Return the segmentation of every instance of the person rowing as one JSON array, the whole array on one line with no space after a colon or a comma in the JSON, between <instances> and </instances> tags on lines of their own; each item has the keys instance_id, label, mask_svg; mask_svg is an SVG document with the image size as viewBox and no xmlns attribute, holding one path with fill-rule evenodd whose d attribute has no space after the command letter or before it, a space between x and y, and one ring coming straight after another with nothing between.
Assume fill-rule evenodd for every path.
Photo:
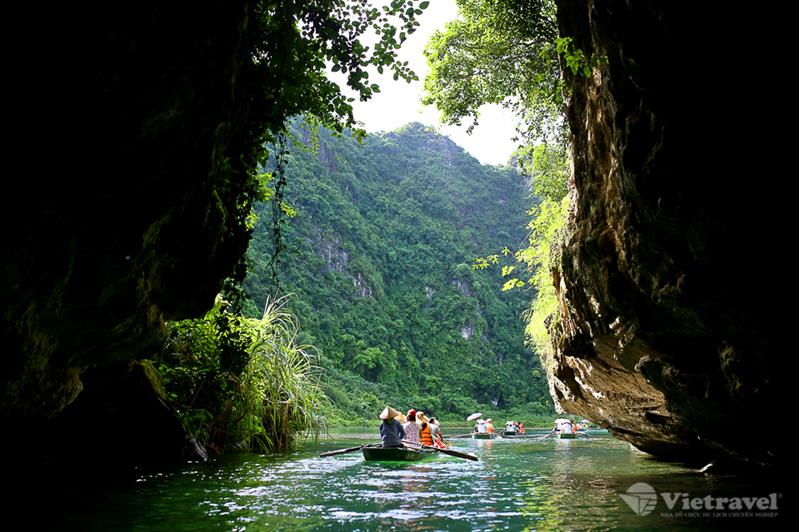
<instances>
[{"instance_id":1,"label":"person rowing","mask_svg":"<svg viewBox=\"0 0 799 532\"><path fill-rule=\"evenodd\" d=\"M435 418L430 418L429 422L430 426L431 435L433 439L433 445L439 448L444 448L443 438L440 426Z\"/></svg>"}]
</instances>

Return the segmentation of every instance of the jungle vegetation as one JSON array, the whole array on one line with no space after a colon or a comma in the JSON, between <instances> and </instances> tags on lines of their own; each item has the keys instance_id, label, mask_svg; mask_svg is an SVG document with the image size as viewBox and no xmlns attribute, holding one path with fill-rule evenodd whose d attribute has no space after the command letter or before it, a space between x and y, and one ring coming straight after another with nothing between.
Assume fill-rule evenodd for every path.
<instances>
[{"instance_id":1,"label":"jungle vegetation","mask_svg":"<svg viewBox=\"0 0 799 532\"><path fill-rule=\"evenodd\" d=\"M522 316L529 293L502 293L500 271L475 271L471 266L473 259L499 246L524 243L528 189L524 177L512 168L484 166L447 138L420 124L410 124L394 132L370 135L361 143L347 136L339 137L296 121L285 167L286 181L284 200L293 215L282 228L284 246L279 267L280 292L293 294L290 305L302 321L302 342L315 345L320 352L323 385L332 402L327 414L335 424L373 419L385 403L423 410L439 417L461 419L475 411L516 413L516 417L548 414L552 407L537 357L524 344ZM258 216L248 256L248 276L243 284L249 300L247 314L256 317L274 288L270 262L274 252L271 211L265 204L255 209Z\"/></svg>"},{"instance_id":2,"label":"jungle vegetation","mask_svg":"<svg viewBox=\"0 0 799 532\"><path fill-rule=\"evenodd\" d=\"M557 263L557 245L568 210L567 132L562 113L564 90L559 73L562 56L575 55L557 36L552 1L528 2L458 0L462 17L432 37L426 53L432 70L425 82L425 103L436 105L450 124L470 117L475 125L482 103L500 103L517 111L522 146L506 168L484 167L447 139L416 123L394 132L363 137L352 116L351 103L323 73L325 60L347 75L347 83L366 100L380 88L368 82L367 68L392 69L396 78L414 79L416 75L396 60L395 52L429 2L393 2L382 10L331 0L339 8L329 12L329 25L306 13L272 13L299 22L292 31L295 66L308 77L285 96L299 105L281 105L285 118L263 138L271 143L254 175L256 205L247 223L253 234L246 266L237 277L247 276L234 305L224 297L203 320L174 324L160 367L193 432L220 449L240 446L278 448L288 444L275 436L281 423L299 432L319 426L319 412L333 423L359 423L372 418L387 404L419 408L444 419L459 419L477 410L528 419L553 412L544 374L551 350L548 331L556 304L550 273ZM287 380L309 387L302 401L272 382L278 391L267 397L265 361L278 359L278 352L296 372ZM293 317L281 308L279 320L271 319L275 298L286 294ZM379 42L369 51L357 39L367 29L377 30ZM202 384L213 381L218 389L202 391ZM302 120L285 121L290 114L304 113ZM273 355L258 355L267 343ZM222 399L233 393L241 405Z\"/></svg>"},{"instance_id":3,"label":"jungle vegetation","mask_svg":"<svg viewBox=\"0 0 799 532\"><path fill-rule=\"evenodd\" d=\"M564 84L560 69L567 68L576 74L589 75L591 65L601 63L601 58L588 58L573 46L570 37L558 37L555 3L551 0L520 2L512 0L457 0L460 18L449 23L432 37L425 52L431 71L425 81L425 102L437 106L445 122L457 124L468 118L477 123L481 105L492 103L500 104L513 110L518 118L517 128L522 142L517 153L518 168L530 178L531 200L526 244L515 248L513 253L494 252L476 260L472 267L482 270L492 265L500 266L504 277L503 290L530 286L533 295L526 316L526 335L547 370L553 368L553 349L549 330L558 326L559 320L553 275L558 270L560 242L564 236L569 205L567 184L570 174L568 143L569 133L564 111L568 88Z\"/></svg>"}]
</instances>

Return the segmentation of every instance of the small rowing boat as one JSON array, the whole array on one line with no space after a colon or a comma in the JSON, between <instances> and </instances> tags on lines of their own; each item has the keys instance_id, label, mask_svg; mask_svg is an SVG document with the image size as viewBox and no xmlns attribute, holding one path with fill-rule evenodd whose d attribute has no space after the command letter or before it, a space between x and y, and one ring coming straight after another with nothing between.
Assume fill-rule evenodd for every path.
<instances>
[{"instance_id":1,"label":"small rowing boat","mask_svg":"<svg viewBox=\"0 0 799 532\"><path fill-rule=\"evenodd\" d=\"M495 434L491 433L473 433L472 435L473 439L493 439L495 438Z\"/></svg>"},{"instance_id":2,"label":"small rowing boat","mask_svg":"<svg viewBox=\"0 0 799 532\"><path fill-rule=\"evenodd\" d=\"M425 449L412 449L404 447L363 447L362 451L365 461L418 461L437 452Z\"/></svg>"},{"instance_id":3,"label":"small rowing boat","mask_svg":"<svg viewBox=\"0 0 799 532\"><path fill-rule=\"evenodd\" d=\"M576 434L571 432L563 432L559 434L560 439L574 439L576 438Z\"/></svg>"}]
</instances>

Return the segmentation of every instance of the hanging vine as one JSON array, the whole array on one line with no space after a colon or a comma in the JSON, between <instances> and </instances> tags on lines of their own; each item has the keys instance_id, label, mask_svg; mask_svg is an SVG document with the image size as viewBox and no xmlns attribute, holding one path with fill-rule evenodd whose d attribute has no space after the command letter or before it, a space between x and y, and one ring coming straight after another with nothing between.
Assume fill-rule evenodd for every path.
<instances>
[{"instance_id":1,"label":"hanging vine","mask_svg":"<svg viewBox=\"0 0 799 532\"><path fill-rule=\"evenodd\" d=\"M281 296L280 280L278 272L281 260L281 253L284 248L282 236L282 227L286 222L286 218L293 216L293 211L284 201L286 181L285 170L290 152L287 146L287 138L285 132L281 132L276 135L274 146L275 167L273 172L274 184L274 192L271 198L273 253L268 264L271 278L271 291L270 298L275 299Z\"/></svg>"}]
</instances>

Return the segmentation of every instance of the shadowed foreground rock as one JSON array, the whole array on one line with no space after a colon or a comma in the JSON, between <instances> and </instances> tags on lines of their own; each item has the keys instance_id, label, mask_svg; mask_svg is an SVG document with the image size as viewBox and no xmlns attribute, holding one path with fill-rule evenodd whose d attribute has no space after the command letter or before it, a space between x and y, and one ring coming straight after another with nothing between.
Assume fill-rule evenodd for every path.
<instances>
[{"instance_id":1,"label":"shadowed foreground rock","mask_svg":"<svg viewBox=\"0 0 799 532\"><path fill-rule=\"evenodd\" d=\"M739 151L743 137L770 126L758 116L739 113L741 102L765 93L756 79L729 75L741 70L747 47L764 46L756 39L741 39L738 32L759 22L752 13L715 13L708 7L668 2L579 1L560 0L558 15L561 36L573 36L577 48L608 60L589 77L567 75L572 92L567 115L573 132L575 179L567 240L562 248L561 271L553 272L560 302L560 319L552 322L556 345L555 398L565 410L586 416L645 451L660 456L699 461L719 458L754 465L773 465L779 461L778 438L765 436L761 428L781 426L777 412L782 405L776 380L786 369L775 341L773 281L780 282L771 252L780 249L774 192L757 181L774 169L753 155L770 151L762 142L747 140L748 157Z\"/></svg>"},{"instance_id":2,"label":"shadowed foreground rock","mask_svg":"<svg viewBox=\"0 0 799 532\"><path fill-rule=\"evenodd\" d=\"M15 48L15 64L20 69L12 85L13 157L24 165L3 195L2 221L3 281L0 285L0 418L50 417L72 402L82 388L80 374L86 367L146 356L160 347L163 321L202 315L211 305L225 278L232 275L247 246L250 234L245 226L247 178L264 124L262 105L253 96L260 86L251 79L249 3L240 0L213 7L174 3L146 2L131 6L53 6L40 16L25 12L8 19L37 20L36 30L25 44Z\"/></svg>"}]
</instances>

